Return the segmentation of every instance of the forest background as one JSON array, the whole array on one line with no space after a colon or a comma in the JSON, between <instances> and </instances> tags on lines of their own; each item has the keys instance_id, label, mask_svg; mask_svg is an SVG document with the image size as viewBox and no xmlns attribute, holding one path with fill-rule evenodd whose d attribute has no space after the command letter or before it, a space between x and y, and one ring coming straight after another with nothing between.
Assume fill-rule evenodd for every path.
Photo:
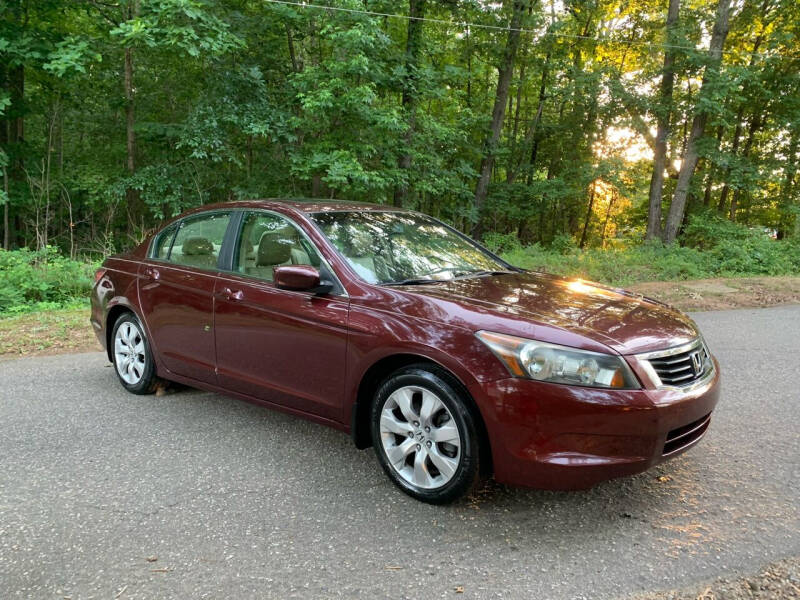
<instances>
[{"instance_id":1,"label":"forest background","mask_svg":"<svg viewBox=\"0 0 800 600\"><path fill-rule=\"evenodd\" d=\"M413 0L321 0L313 2L253 0L0 0L0 314L47 308L85 299L94 266L105 256L139 242L166 219L196 205L244 198L321 197L392 204L432 214L475 236L516 264L623 285L647 280L750 275L793 275L800 272L800 192L796 170L800 139L800 4L794 0Z\"/></svg>"}]
</instances>

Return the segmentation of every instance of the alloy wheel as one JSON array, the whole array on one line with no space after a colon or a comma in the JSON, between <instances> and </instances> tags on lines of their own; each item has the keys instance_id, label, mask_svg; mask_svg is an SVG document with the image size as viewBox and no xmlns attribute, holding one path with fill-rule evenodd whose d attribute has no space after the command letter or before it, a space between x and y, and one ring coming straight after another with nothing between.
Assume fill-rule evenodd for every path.
<instances>
[{"instance_id":1,"label":"alloy wheel","mask_svg":"<svg viewBox=\"0 0 800 600\"><path fill-rule=\"evenodd\" d=\"M451 412L439 396L427 389L417 386L404 386L396 390L388 396L381 410L379 428L382 447L391 466L405 481L414 486L425 489L437 489L447 484L455 475L461 460L461 435Z\"/></svg>"},{"instance_id":2,"label":"alloy wheel","mask_svg":"<svg viewBox=\"0 0 800 600\"><path fill-rule=\"evenodd\" d=\"M119 375L127 384L132 385L139 383L144 375L147 361L144 338L142 332L136 324L130 321L126 321L117 328L114 341L115 365Z\"/></svg>"}]
</instances>

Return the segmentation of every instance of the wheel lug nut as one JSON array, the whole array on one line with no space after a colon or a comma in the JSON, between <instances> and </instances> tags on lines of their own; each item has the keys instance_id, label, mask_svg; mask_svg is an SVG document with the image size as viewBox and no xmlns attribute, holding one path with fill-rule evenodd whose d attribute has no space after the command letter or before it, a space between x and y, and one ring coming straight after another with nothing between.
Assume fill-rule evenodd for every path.
<instances>
[{"instance_id":1,"label":"wheel lug nut","mask_svg":"<svg viewBox=\"0 0 800 600\"><path fill-rule=\"evenodd\" d=\"M412 431L409 431L408 433L408 437L411 438L413 438L414 435Z\"/></svg>"},{"instance_id":2,"label":"wheel lug nut","mask_svg":"<svg viewBox=\"0 0 800 600\"><path fill-rule=\"evenodd\" d=\"M425 427L425 432L428 433L430 432L430 427L428 426Z\"/></svg>"},{"instance_id":3,"label":"wheel lug nut","mask_svg":"<svg viewBox=\"0 0 800 600\"><path fill-rule=\"evenodd\" d=\"M416 428L417 427L419 426L419 422L418 421L414 421L413 424Z\"/></svg>"},{"instance_id":4,"label":"wheel lug nut","mask_svg":"<svg viewBox=\"0 0 800 600\"><path fill-rule=\"evenodd\" d=\"M428 448L431 448L432 447L432 443L433 442L429 441L428 440L426 444Z\"/></svg>"},{"instance_id":5,"label":"wheel lug nut","mask_svg":"<svg viewBox=\"0 0 800 600\"><path fill-rule=\"evenodd\" d=\"M420 444L417 444L416 446L416 450L420 450L421 448Z\"/></svg>"}]
</instances>

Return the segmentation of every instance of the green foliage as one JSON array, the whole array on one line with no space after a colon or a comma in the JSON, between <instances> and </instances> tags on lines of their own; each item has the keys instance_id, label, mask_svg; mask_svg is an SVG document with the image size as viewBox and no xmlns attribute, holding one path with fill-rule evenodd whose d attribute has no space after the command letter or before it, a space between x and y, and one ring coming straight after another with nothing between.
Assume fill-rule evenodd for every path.
<instances>
[{"instance_id":1,"label":"green foliage","mask_svg":"<svg viewBox=\"0 0 800 600\"><path fill-rule=\"evenodd\" d=\"M659 242L608 250L594 249L581 251L573 247L565 252L563 247L544 247L539 244L505 251L502 256L512 264L534 270L542 270L566 276L575 276L612 285L623 286L645 281L680 280L703 278L769 275L798 275L800 271L800 243L793 241L777 241L770 238L760 229L752 229L715 218L695 217L686 232L687 246L665 246Z\"/></svg>"},{"instance_id":2,"label":"green foliage","mask_svg":"<svg viewBox=\"0 0 800 600\"><path fill-rule=\"evenodd\" d=\"M483 236L484 245L493 252L500 254L503 253L516 253L522 251L523 247L518 237L512 233L505 234L496 232L489 232Z\"/></svg>"},{"instance_id":3,"label":"green foliage","mask_svg":"<svg viewBox=\"0 0 800 600\"><path fill-rule=\"evenodd\" d=\"M63 77L71 73L85 73L87 63L93 60L99 62L102 58L100 53L92 50L90 40L70 36L56 44L53 50L49 53L47 61L43 65L43 69L59 77Z\"/></svg>"},{"instance_id":4,"label":"green foliage","mask_svg":"<svg viewBox=\"0 0 800 600\"><path fill-rule=\"evenodd\" d=\"M142 3L142 14L121 23L110 31L111 35L118 39L125 46L143 45L151 48L164 47L175 47L192 57L223 54L244 45L243 41L230 32L229 24L212 13L210 3L199 0L152 0Z\"/></svg>"},{"instance_id":5,"label":"green foliage","mask_svg":"<svg viewBox=\"0 0 800 600\"><path fill-rule=\"evenodd\" d=\"M57 249L52 246L40 251L33 251L26 249L11 251L0 250L0 314L25 312L86 303L93 281L93 275L96 265L80 261L74 261L61 255Z\"/></svg>"},{"instance_id":6,"label":"green foliage","mask_svg":"<svg viewBox=\"0 0 800 600\"><path fill-rule=\"evenodd\" d=\"M7 166L9 193L0 188L0 206L9 208L11 247L39 247L49 243L90 256L124 247L166 218L198 204L243 198L315 196L402 204L438 216L466 232L481 219L490 247L575 268L602 269L605 276L624 280L626 268L678 278L697 273L785 272L792 257L758 233L763 226L800 238L800 186L796 165L800 153L799 2L736 3L721 65L709 65L706 39L714 24L713 3L681 3L678 26L665 37L665 4L656 0L529 3L519 50L515 59L485 207L477 211L475 190L495 101L512 2L425 2L416 64L409 63L409 20L358 13L363 10L408 15L408 2L333 0L318 3L348 10L236 0L135 0L71 2L64 0L0 0L0 165ZM690 184L689 214L716 208L735 219L753 230L693 216L684 230L685 249L627 248L644 237L652 165L649 155L656 115L669 112L669 175L664 184L665 214L675 185L674 169L698 108L708 114L708 126L698 145L701 162ZM666 40L682 49L675 53L674 101L662 104L659 94ZM588 248L611 247L608 259L575 250L578 239ZM478 23L499 29L464 28L463 23ZM708 85L700 92L697 84L707 72ZM590 193L599 180L602 194Z\"/></svg>"}]
</instances>

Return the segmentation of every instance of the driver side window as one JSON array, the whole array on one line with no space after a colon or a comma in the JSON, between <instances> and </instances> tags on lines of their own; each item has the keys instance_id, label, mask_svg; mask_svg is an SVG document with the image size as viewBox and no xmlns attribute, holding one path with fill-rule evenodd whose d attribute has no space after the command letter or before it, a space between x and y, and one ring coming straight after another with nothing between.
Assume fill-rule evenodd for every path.
<instances>
[{"instance_id":1,"label":"driver side window","mask_svg":"<svg viewBox=\"0 0 800 600\"><path fill-rule=\"evenodd\" d=\"M273 213L251 212L244 218L234 261L234 268L238 273L267 281L273 281L273 269L278 266L291 265L309 265L319 268L320 260L316 250L296 226L284 217Z\"/></svg>"}]
</instances>

